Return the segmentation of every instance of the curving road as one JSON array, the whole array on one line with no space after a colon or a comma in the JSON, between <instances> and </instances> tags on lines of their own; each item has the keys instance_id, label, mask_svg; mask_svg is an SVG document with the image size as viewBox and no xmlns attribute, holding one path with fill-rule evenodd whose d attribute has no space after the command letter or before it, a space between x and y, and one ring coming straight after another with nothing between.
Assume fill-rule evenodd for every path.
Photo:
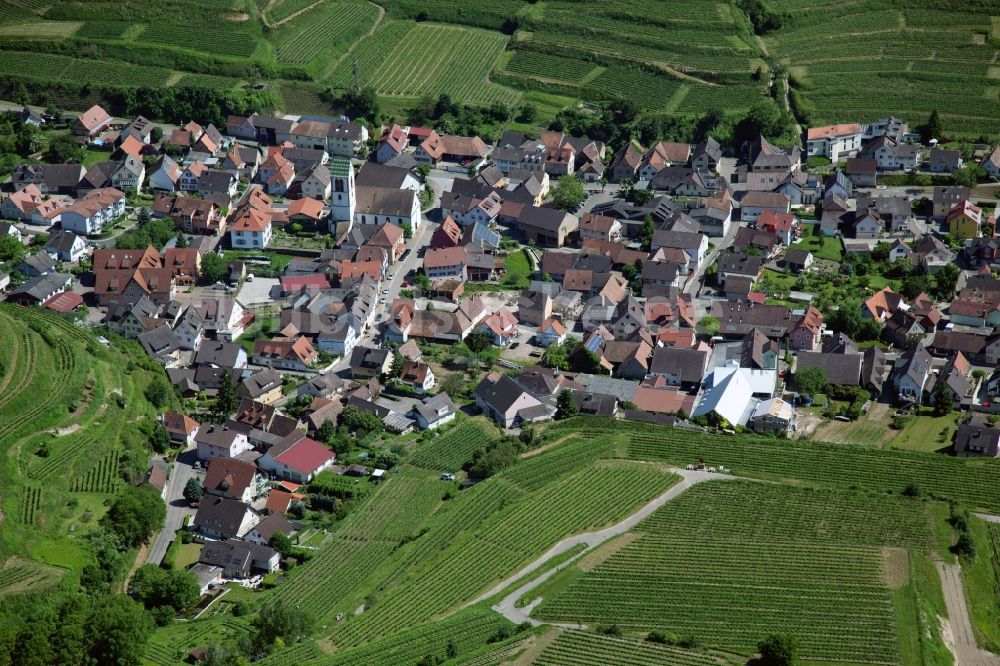
<instances>
[{"instance_id":1,"label":"curving road","mask_svg":"<svg viewBox=\"0 0 1000 666\"><path fill-rule=\"evenodd\" d=\"M535 626L543 623L528 616L535 603L523 609L515 608L515 603L528 592L538 586L557 572L575 562L583 555L609 539L629 531L645 518L692 486L708 480L731 480L737 478L724 474L674 469L674 473L681 476L681 480L659 496L620 522L599 531L583 533L565 538L540 557L467 604L472 605L496 595L516 581L537 570L556 557L581 544L587 548L578 555L517 588L491 608L516 624L526 621ZM578 625L557 625L575 627Z\"/></svg>"}]
</instances>

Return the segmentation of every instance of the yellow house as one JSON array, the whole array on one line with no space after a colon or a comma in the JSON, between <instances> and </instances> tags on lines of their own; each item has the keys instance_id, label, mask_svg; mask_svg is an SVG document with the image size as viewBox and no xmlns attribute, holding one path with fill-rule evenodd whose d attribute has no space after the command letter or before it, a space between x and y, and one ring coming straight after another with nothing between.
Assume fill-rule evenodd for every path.
<instances>
[{"instance_id":1,"label":"yellow house","mask_svg":"<svg viewBox=\"0 0 1000 666\"><path fill-rule=\"evenodd\" d=\"M965 239L972 239L979 236L982 214L981 209L967 200L963 200L950 210L947 217L948 233L954 237Z\"/></svg>"}]
</instances>

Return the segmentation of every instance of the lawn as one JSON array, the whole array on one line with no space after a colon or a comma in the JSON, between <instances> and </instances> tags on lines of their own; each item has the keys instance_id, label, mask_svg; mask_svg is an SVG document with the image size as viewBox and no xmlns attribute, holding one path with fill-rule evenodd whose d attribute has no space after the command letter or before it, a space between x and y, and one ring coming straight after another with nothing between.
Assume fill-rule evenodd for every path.
<instances>
[{"instance_id":1,"label":"lawn","mask_svg":"<svg viewBox=\"0 0 1000 666\"><path fill-rule=\"evenodd\" d=\"M955 432L957 428L954 415L942 416L933 416L931 410L923 410L921 414L917 416L905 417L905 426L896 438L892 440L892 448L931 452L948 448L951 444Z\"/></svg>"},{"instance_id":2,"label":"lawn","mask_svg":"<svg viewBox=\"0 0 1000 666\"><path fill-rule=\"evenodd\" d=\"M794 247L810 250L816 258L839 262L843 261L844 251L840 238L822 235L818 225L804 225L803 237Z\"/></svg>"},{"instance_id":3,"label":"lawn","mask_svg":"<svg viewBox=\"0 0 1000 666\"><path fill-rule=\"evenodd\" d=\"M249 258L268 258L271 262L268 268L255 264L248 264L248 272L253 272L259 275L269 273L277 276L282 274L289 263L292 259L301 258L293 255L270 250L226 250L223 258L227 261L231 261Z\"/></svg>"},{"instance_id":4,"label":"lawn","mask_svg":"<svg viewBox=\"0 0 1000 666\"><path fill-rule=\"evenodd\" d=\"M513 283L516 279L516 284L517 288L527 288L532 271L532 263L524 249L513 252L504 258L506 273L505 283Z\"/></svg>"},{"instance_id":5,"label":"lawn","mask_svg":"<svg viewBox=\"0 0 1000 666\"><path fill-rule=\"evenodd\" d=\"M191 565L197 563L199 558L202 546L197 543L191 543L183 544L182 542L179 546L176 558L174 564L175 568L182 570L186 569Z\"/></svg>"}]
</instances>

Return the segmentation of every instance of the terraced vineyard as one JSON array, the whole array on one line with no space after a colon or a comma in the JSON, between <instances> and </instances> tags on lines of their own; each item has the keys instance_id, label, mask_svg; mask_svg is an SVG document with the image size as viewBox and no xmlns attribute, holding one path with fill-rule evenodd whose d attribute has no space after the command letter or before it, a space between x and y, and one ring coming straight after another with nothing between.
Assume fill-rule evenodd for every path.
<instances>
[{"instance_id":1,"label":"terraced vineyard","mask_svg":"<svg viewBox=\"0 0 1000 666\"><path fill-rule=\"evenodd\" d=\"M20 498L20 511L19 516L20 522L24 525L30 525L34 524L39 506L40 506L42 494L42 488L28 486L23 488Z\"/></svg>"},{"instance_id":2,"label":"terraced vineyard","mask_svg":"<svg viewBox=\"0 0 1000 666\"><path fill-rule=\"evenodd\" d=\"M883 500L774 485L718 481L697 486L661 508L634 529L640 536L539 606L533 615L555 622L611 623L641 631L656 629L696 636L705 644L751 653L762 635L782 630L799 638L803 657L864 663L898 663L898 651L889 572L906 566L905 546L927 549L934 545L924 503L914 500L896 500L883 505Z\"/></svg>"},{"instance_id":3,"label":"terraced vineyard","mask_svg":"<svg viewBox=\"0 0 1000 666\"><path fill-rule=\"evenodd\" d=\"M86 453L88 449L94 445L94 441L87 437L76 437L71 435L66 437L51 441L50 446L55 452L44 458L40 458L31 467L29 471L29 477L35 480L43 481L71 470L76 459Z\"/></svg>"},{"instance_id":4,"label":"terraced vineyard","mask_svg":"<svg viewBox=\"0 0 1000 666\"><path fill-rule=\"evenodd\" d=\"M593 438L571 440L558 445L554 449L529 457L513 467L504 474L505 479L528 491L537 490L558 478L578 470L603 458L610 458L614 452L614 440L612 436L604 435Z\"/></svg>"},{"instance_id":5,"label":"terraced vineyard","mask_svg":"<svg viewBox=\"0 0 1000 666\"><path fill-rule=\"evenodd\" d=\"M533 663L534 666L718 666L726 662L708 655L650 643L598 635L574 630L567 630L561 632L541 653Z\"/></svg>"},{"instance_id":6,"label":"terraced vineyard","mask_svg":"<svg viewBox=\"0 0 1000 666\"><path fill-rule=\"evenodd\" d=\"M937 108L948 131L968 133L996 132L1000 118L992 73L996 57L996 45L989 40L993 27L988 6L954 2L933 4L911 0L892 4L891 8L875 0L870 0L849 5L821 5L814 8L805 3L782 2L791 16L785 27L765 39L770 51L790 66L800 104L814 124L899 115L916 124ZM891 96L872 96L858 93L862 90L892 90ZM844 86L849 79L855 86Z\"/></svg>"},{"instance_id":7,"label":"terraced vineyard","mask_svg":"<svg viewBox=\"0 0 1000 666\"><path fill-rule=\"evenodd\" d=\"M412 465L426 469L456 472L472 459L474 454L493 438L483 422L470 420L460 424L428 442L419 445L415 453L408 461Z\"/></svg>"},{"instance_id":8,"label":"terraced vineyard","mask_svg":"<svg viewBox=\"0 0 1000 666\"><path fill-rule=\"evenodd\" d=\"M514 53L513 57L505 64L504 69L512 73L547 80L553 80L573 84L580 84L587 75L594 69L594 65L576 60L543 53L519 51Z\"/></svg>"}]
</instances>

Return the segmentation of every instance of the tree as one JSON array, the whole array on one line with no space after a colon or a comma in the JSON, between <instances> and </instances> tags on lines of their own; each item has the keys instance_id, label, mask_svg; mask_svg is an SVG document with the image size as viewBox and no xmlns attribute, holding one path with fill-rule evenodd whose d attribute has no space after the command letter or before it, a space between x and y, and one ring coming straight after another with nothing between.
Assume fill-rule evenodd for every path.
<instances>
[{"instance_id":1,"label":"tree","mask_svg":"<svg viewBox=\"0 0 1000 666\"><path fill-rule=\"evenodd\" d=\"M141 207L137 212L137 221L140 226L143 226L149 223L152 219L151 215L151 211L146 207Z\"/></svg>"},{"instance_id":2,"label":"tree","mask_svg":"<svg viewBox=\"0 0 1000 666\"><path fill-rule=\"evenodd\" d=\"M169 450L171 443L169 432L165 428L162 423L156 422L153 427L153 430L150 436L150 445L154 452L162 454Z\"/></svg>"},{"instance_id":3,"label":"tree","mask_svg":"<svg viewBox=\"0 0 1000 666\"><path fill-rule=\"evenodd\" d=\"M552 191L553 201L558 208L567 210L579 205L586 199L586 193L581 180L570 174L566 174L559 177L555 186Z\"/></svg>"},{"instance_id":4,"label":"tree","mask_svg":"<svg viewBox=\"0 0 1000 666\"><path fill-rule=\"evenodd\" d=\"M220 386L213 407L213 413L216 419L220 421L233 413L239 407L240 399L231 375L228 371L223 371L221 374Z\"/></svg>"},{"instance_id":5,"label":"tree","mask_svg":"<svg viewBox=\"0 0 1000 666\"><path fill-rule=\"evenodd\" d=\"M563 389L559 394L557 398L557 410L555 416L557 420L565 419L579 414L579 408L574 399L572 391L568 389Z\"/></svg>"},{"instance_id":6,"label":"tree","mask_svg":"<svg viewBox=\"0 0 1000 666\"><path fill-rule=\"evenodd\" d=\"M26 254L26 250L18 239L11 235L3 235L0 239L0 262L9 262L13 265L21 262Z\"/></svg>"},{"instance_id":7,"label":"tree","mask_svg":"<svg viewBox=\"0 0 1000 666\"><path fill-rule=\"evenodd\" d=\"M285 534L277 530L268 541L268 545L280 554L283 558L287 558L292 553L293 545L290 538Z\"/></svg>"},{"instance_id":8,"label":"tree","mask_svg":"<svg viewBox=\"0 0 1000 666\"><path fill-rule=\"evenodd\" d=\"M516 119L518 123L530 123L535 120L537 113L535 106L529 103L524 103L519 107Z\"/></svg>"},{"instance_id":9,"label":"tree","mask_svg":"<svg viewBox=\"0 0 1000 666\"><path fill-rule=\"evenodd\" d=\"M57 135L51 139L45 154L46 159L52 163L70 163L77 164L82 163L86 155L85 151L73 137L68 135Z\"/></svg>"},{"instance_id":10,"label":"tree","mask_svg":"<svg viewBox=\"0 0 1000 666\"><path fill-rule=\"evenodd\" d=\"M378 97L373 87L366 86L358 90L351 89L341 95L335 102L343 111L346 115L352 118L364 118L374 121L378 116L379 110Z\"/></svg>"},{"instance_id":11,"label":"tree","mask_svg":"<svg viewBox=\"0 0 1000 666\"><path fill-rule=\"evenodd\" d=\"M141 602L148 610L165 606L177 611L193 606L200 596L200 587L194 575L184 570L167 570L153 564L144 564L136 570L129 584L129 595Z\"/></svg>"},{"instance_id":12,"label":"tree","mask_svg":"<svg viewBox=\"0 0 1000 666\"><path fill-rule=\"evenodd\" d=\"M633 264L626 264L622 266L621 271L622 275L627 281L632 282L635 278L638 272L637 267Z\"/></svg>"},{"instance_id":13,"label":"tree","mask_svg":"<svg viewBox=\"0 0 1000 666\"><path fill-rule=\"evenodd\" d=\"M980 178L986 174L985 170L973 163L974 164L967 164L958 169L953 173L952 178L955 185L969 187L975 187L978 183Z\"/></svg>"},{"instance_id":14,"label":"tree","mask_svg":"<svg viewBox=\"0 0 1000 666\"><path fill-rule=\"evenodd\" d=\"M795 385L797 390L801 393L809 396L813 396L822 391L828 381L825 369L821 367L816 366L797 369L795 375Z\"/></svg>"},{"instance_id":15,"label":"tree","mask_svg":"<svg viewBox=\"0 0 1000 666\"><path fill-rule=\"evenodd\" d=\"M206 252L202 257L201 274L204 282L211 284L221 281L228 273L228 266L225 260L215 252Z\"/></svg>"},{"instance_id":16,"label":"tree","mask_svg":"<svg viewBox=\"0 0 1000 666\"><path fill-rule=\"evenodd\" d=\"M313 619L306 609L293 608L282 601L278 600L263 607L253 622L255 633L251 641L253 656L268 654L274 649L279 640L286 645L297 643L308 635L312 629Z\"/></svg>"},{"instance_id":17,"label":"tree","mask_svg":"<svg viewBox=\"0 0 1000 666\"><path fill-rule=\"evenodd\" d=\"M159 494L152 486L145 485L135 487L131 486L122 491L116 498L101 521L102 525L117 535L126 548L137 547L147 540L151 534L162 527L166 512L165 504Z\"/></svg>"},{"instance_id":18,"label":"tree","mask_svg":"<svg viewBox=\"0 0 1000 666\"><path fill-rule=\"evenodd\" d=\"M347 428L350 432L355 433L359 438L373 432L380 432L384 429L384 425L380 419L374 414L369 412L363 412L353 405L349 405L343 409L339 416L339 424Z\"/></svg>"},{"instance_id":19,"label":"tree","mask_svg":"<svg viewBox=\"0 0 1000 666\"><path fill-rule=\"evenodd\" d=\"M155 407L159 409L169 404L171 397L172 389L164 377L160 375L156 375L145 389L144 394L147 400Z\"/></svg>"},{"instance_id":20,"label":"tree","mask_svg":"<svg viewBox=\"0 0 1000 666\"><path fill-rule=\"evenodd\" d=\"M943 300L950 300L954 294L958 279L961 271L957 265L953 263L948 263L943 266L933 275L934 287L933 291L935 296Z\"/></svg>"},{"instance_id":21,"label":"tree","mask_svg":"<svg viewBox=\"0 0 1000 666\"><path fill-rule=\"evenodd\" d=\"M187 248L189 245L187 237L181 232L178 232L175 239L175 243L177 248Z\"/></svg>"},{"instance_id":22,"label":"tree","mask_svg":"<svg viewBox=\"0 0 1000 666\"><path fill-rule=\"evenodd\" d=\"M334 421L328 419L323 422L316 432L317 438L324 443L328 443L336 436L336 425Z\"/></svg>"},{"instance_id":23,"label":"tree","mask_svg":"<svg viewBox=\"0 0 1000 666\"><path fill-rule=\"evenodd\" d=\"M935 416L943 416L952 412L954 408L954 401L952 392L945 381L941 380L936 382L933 394L933 403Z\"/></svg>"},{"instance_id":24,"label":"tree","mask_svg":"<svg viewBox=\"0 0 1000 666\"><path fill-rule=\"evenodd\" d=\"M937 110L935 108L931 113L926 123L918 128L920 133L922 142L927 144L933 139L940 138L943 130L943 126Z\"/></svg>"},{"instance_id":25,"label":"tree","mask_svg":"<svg viewBox=\"0 0 1000 666\"><path fill-rule=\"evenodd\" d=\"M392 379L398 379L401 375L406 361L398 351L393 351L391 366L388 373L388 377Z\"/></svg>"},{"instance_id":26,"label":"tree","mask_svg":"<svg viewBox=\"0 0 1000 666\"><path fill-rule=\"evenodd\" d=\"M492 346L492 340L488 333L480 327L472 331L464 340L465 344L468 348L475 356L477 369L479 366L480 354Z\"/></svg>"},{"instance_id":27,"label":"tree","mask_svg":"<svg viewBox=\"0 0 1000 666\"><path fill-rule=\"evenodd\" d=\"M30 155L42 151L46 146L46 141L45 136L37 126L30 124L22 124L18 129L15 136L15 144L18 153L22 155Z\"/></svg>"},{"instance_id":28,"label":"tree","mask_svg":"<svg viewBox=\"0 0 1000 666\"><path fill-rule=\"evenodd\" d=\"M641 232L642 248L647 251L651 249L652 240L656 230L654 221L651 214L646 214Z\"/></svg>"},{"instance_id":29,"label":"tree","mask_svg":"<svg viewBox=\"0 0 1000 666\"><path fill-rule=\"evenodd\" d=\"M752 141L761 136L773 136L783 134L786 129L786 119L773 100L761 100L750 107L745 117L738 122L734 128L733 133L734 142L737 146L741 146L746 142Z\"/></svg>"},{"instance_id":30,"label":"tree","mask_svg":"<svg viewBox=\"0 0 1000 666\"><path fill-rule=\"evenodd\" d=\"M771 634L758 644L758 651L760 655L759 663L763 666L793 666L797 660L798 643L796 639L786 634Z\"/></svg>"},{"instance_id":31,"label":"tree","mask_svg":"<svg viewBox=\"0 0 1000 666\"><path fill-rule=\"evenodd\" d=\"M718 334L720 329L720 323L718 319L711 315L706 315L697 324L698 329L705 335L714 336Z\"/></svg>"},{"instance_id":32,"label":"tree","mask_svg":"<svg viewBox=\"0 0 1000 666\"><path fill-rule=\"evenodd\" d=\"M150 139L153 144L158 144L163 139L164 133L163 129L159 126L154 126L151 131Z\"/></svg>"},{"instance_id":33,"label":"tree","mask_svg":"<svg viewBox=\"0 0 1000 666\"><path fill-rule=\"evenodd\" d=\"M93 663L126 665L139 663L145 651L145 645L154 629L154 622L140 604L123 595L111 595L95 605L88 624L89 633L93 640L89 650Z\"/></svg>"},{"instance_id":34,"label":"tree","mask_svg":"<svg viewBox=\"0 0 1000 666\"><path fill-rule=\"evenodd\" d=\"M192 477L187 482L183 490L183 496L188 502L192 504L200 501L204 495L204 489L202 483L198 478Z\"/></svg>"}]
</instances>

